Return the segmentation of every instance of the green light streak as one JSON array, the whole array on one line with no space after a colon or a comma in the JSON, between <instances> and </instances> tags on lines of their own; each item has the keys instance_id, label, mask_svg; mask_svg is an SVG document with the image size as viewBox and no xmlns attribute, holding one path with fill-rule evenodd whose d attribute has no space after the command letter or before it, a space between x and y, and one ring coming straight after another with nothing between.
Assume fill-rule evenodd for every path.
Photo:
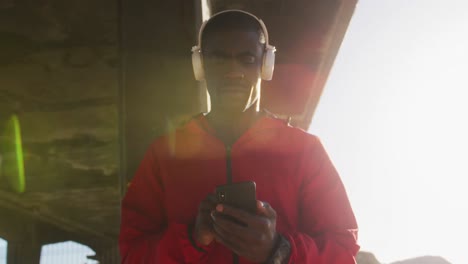
<instances>
[{"instance_id":1,"label":"green light streak","mask_svg":"<svg viewBox=\"0 0 468 264\"><path fill-rule=\"evenodd\" d=\"M3 160L2 165L3 167L0 173L1 175L3 171L4 175L8 180L10 186L15 192L19 193L23 193L25 190L25 179L24 158L22 145L21 132L19 120L17 115L12 115L8 120L6 126L6 130L4 136L4 142L0 145L4 145L5 147L2 152Z\"/></svg>"},{"instance_id":2,"label":"green light streak","mask_svg":"<svg viewBox=\"0 0 468 264\"><path fill-rule=\"evenodd\" d=\"M21 136L21 132L19 120L17 116L13 115L11 119L12 124L13 122L14 135L14 139L16 158L16 162L18 171L17 178L17 183L15 187L16 191L22 194L25 190L25 182L24 165L23 152Z\"/></svg>"}]
</instances>

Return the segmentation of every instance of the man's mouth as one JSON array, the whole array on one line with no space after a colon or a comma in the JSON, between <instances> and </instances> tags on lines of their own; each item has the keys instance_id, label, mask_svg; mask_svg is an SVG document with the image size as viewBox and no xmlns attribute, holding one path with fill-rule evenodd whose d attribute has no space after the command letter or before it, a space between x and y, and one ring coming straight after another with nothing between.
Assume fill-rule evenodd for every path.
<instances>
[{"instance_id":1,"label":"man's mouth","mask_svg":"<svg viewBox=\"0 0 468 264\"><path fill-rule=\"evenodd\" d=\"M232 96L243 96L245 95L247 91L242 87L234 87L230 86L232 87L224 87L219 90L219 93L223 95Z\"/></svg>"},{"instance_id":2,"label":"man's mouth","mask_svg":"<svg viewBox=\"0 0 468 264\"><path fill-rule=\"evenodd\" d=\"M230 92L243 93L248 90L248 89L247 85L240 83L224 83L220 88L219 90L222 92Z\"/></svg>"}]
</instances>

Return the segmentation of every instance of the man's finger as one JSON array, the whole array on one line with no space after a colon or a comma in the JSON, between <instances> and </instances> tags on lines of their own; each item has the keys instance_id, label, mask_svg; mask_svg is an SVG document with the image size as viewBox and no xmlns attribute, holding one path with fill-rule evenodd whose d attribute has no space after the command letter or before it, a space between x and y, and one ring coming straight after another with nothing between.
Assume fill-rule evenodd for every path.
<instances>
[{"instance_id":1,"label":"man's finger","mask_svg":"<svg viewBox=\"0 0 468 264\"><path fill-rule=\"evenodd\" d=\"M245 241L237 239L232 236L225 233L220 227L215 225L214 229L215 237L216 241L222 244L238 255L249 259L253 259L256 252L258 252L259 244L258 242L253 242Z\"/></svg>"},{"instance_id":2,"label":"man's finger","mask_svg":"<svg viewBox=\"0 0 468 264\"><path fill-rule=\"evenodd\" d=\"M212 204L216 204L217 203L217 199L215 195L211 194L207 196L203 201L203 202Z\"/></svg>"},{"instance_id":3,"label":"man's finger","mask_svg":"<svg viewBox=\"0 0 468 264\"><path fill-rule=\"evenodd\" d=\"M220 243L238 255L241 255L241 251L238 247L238 246L234 244L228 239L221 236L220 234L216 233L215 234L215 238L218 243Z\"/></svg>"},{"instance_id":4,"label":"man's finger","mask_svg":"<svg viewBox=\"0 0 468 264\"><path fill-rule=\"evenodd\" d=\"M224 230L225 230L226 235L231 236L237 237L244 242L252 241L256 238L255 237L260 235L257 231L253 229L248 227L242 226L225 217L218 213L213 213L215 214L212 214L213 223L218 226Z\"/></svg>"},{"instance_id":5,"label":"man's finger","mask_svg":"<svg viewBox=\"0 0 468 264\"><path fill-rule=\"evenodd\" d=\"M213 227L215 235L217 241L221 243L234 252L240 255L243 250L243 247L246 246L246 243L240 240L237 236L233 235L226 230L224 229L220 226L214 223Z\"/></svg>"},{"instance_id":6,"label":"man's finger","mask_svg":"<svg viewBox=\"0 0 468 264\"><path fill-rule=\"evenodd\" d=\"M243 210L239 209L223 204L218 204L216 207L216 211L225 215L228 215L233 217L240 221L245 223L249 226L254 226L256 227L261 226L263 221L256 216L249 213Z\"/></svg>"},{"instance_id":7,"label":"man's finger","mask_svg":"<svg viewBox=\"0 0 468 264\"><path fill-rule=\"evenodd\" d=\"M215 204L204 202L202 202L199 206L199 210L201 211L208 210L210 211L214 209L215 208Z\"/></svg>"},{"instance_id":8,"label":"man's finger","mask_svg":"<svg viewBox=\"0 0 468 264\"><path fill-rule=\"evenodd\" d=\"M210 194L205 198L208 200L211 202L212 202L216 203L217 199L217 196L214 194Z\"/></svg>"},{"instance_id":9,"label":"man's finger","mask_svg":"<svg viewBox=\"0 0 468 264\"><path fill-rule=\"evenodd\" d=\"M261 215L266 217L270 219L276 219L276 212L269 204L269 203L257 200L257 212Z\"/></svg>"},{"instance_id":10,"label":"man's finger","mask_svg":"<svg viewBox=\"0 0 468 264\"><path fill-rule=\"evenodd\" d=\"M210 194L201 202L199 206L199 210L213 210L216 205L217 201L216 197L217 196Z\"/></svg>"}]
</instances>

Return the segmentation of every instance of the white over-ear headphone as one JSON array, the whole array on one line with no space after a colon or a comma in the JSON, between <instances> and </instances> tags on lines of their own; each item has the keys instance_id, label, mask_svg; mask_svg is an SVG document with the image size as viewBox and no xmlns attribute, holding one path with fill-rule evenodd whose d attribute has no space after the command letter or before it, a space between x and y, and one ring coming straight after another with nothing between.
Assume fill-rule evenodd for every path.
<instances>
[{"instance_id":1,"label":"white over-ear headphone","mask_svg":"<svg viewBox=\"0 0 468 264\"><path fill-rule=\"evenodd\" d=\"M268 34L267 29L263 21L252 14L245 11L231 9L233 10L226 10L218 13L214 15L209 19L211 19L223 13L232 12L238 12L243 13L252 17L257 20L260 25L265 36L265 49L262 66L261 78L264 80L271 80L273 75L275 60L275 55L276 47L269 45L269 38ZM192 48L192 62L195 79L198 81L201 81L205 79L205 75L204 71L202 55L201 50L201 40L204 28L210 20L206 20L200 28L198 38L198 45L193 47Z\"/></svg>"}]
</instances>

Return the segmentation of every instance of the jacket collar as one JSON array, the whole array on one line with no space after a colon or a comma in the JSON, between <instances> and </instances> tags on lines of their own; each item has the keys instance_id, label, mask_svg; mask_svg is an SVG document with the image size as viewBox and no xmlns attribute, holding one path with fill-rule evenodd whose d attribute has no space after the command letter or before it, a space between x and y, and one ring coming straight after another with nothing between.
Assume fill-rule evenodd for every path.
<instances>
[{"instance_id":1,"label":"jacket collar","mask_svg":"<svg viewBox=\"0 0 468 264\"><path fill-rule=\"evenodd\" d=\"M256 120L254 124L242 134L239 138L234 144L248 139L256 136L263 131L275 128L285 127L287 125L286 122L273 116L267 112L261 111L262 116ZM192 133L203 134L216 138L214 129L209 123L205 115L203 114L198 114L184 127Z\"/></svg>"}]
</instances>

